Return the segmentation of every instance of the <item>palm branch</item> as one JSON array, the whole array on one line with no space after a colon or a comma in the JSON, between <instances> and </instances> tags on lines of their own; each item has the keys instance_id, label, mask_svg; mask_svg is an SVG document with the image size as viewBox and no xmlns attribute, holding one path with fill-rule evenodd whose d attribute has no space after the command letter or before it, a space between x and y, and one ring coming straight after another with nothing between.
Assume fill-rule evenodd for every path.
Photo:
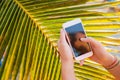
<instances>
[{"instance_id":1,"label":"palm branch","mask_svg":"<svg viewBox=\"0 0 120 80\"><path fill-rule=\"evenodd\" d=\"M57 44L57 40L59 39L60 31L62 24L67 21L71 20L75 18L81 18L85 27L88 36L94 37L96 39L103 43L106 49L111 53L119 57L120 53L119 47L120 43L120 37L115 35L120 35L120 12L114 13L107 13L96 11L94 11L100 8L105 8L113 6L120 4L120 1L110 2L101 3L99 2L92 4L86 4L86 2L93 2L96 0L1 0L0 3L0 60L2 57L4 53L5 55L1 68L0 66L0 79L3 80L10 80L8 79L17 80L28 80L26 79L35 80L60 80L61 78L61 64L60 59L58 55ZM115 78L109 73L100 65L87 59L85 62L84 66L80 67L78 63L76 61L75 64L75 68L76 78L82 80L90 79L91 80L112 80Z\"/></svg>"}]
</instances>

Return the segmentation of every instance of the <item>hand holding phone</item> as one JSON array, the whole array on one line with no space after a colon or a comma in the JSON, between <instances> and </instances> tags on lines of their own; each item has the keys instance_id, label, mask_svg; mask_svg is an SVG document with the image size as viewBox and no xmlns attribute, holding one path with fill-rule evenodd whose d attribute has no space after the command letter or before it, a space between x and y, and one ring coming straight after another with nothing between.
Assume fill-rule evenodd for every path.
<instances>
[{"instance_id":1,"label":"hand holding phone","mask_svg":"<svg viewBox=\"0 0 120 80\"><path fill-rule=\"evenodd\" d=\"M77 19L70 21L63 24L63 28L66 33L65 32L66 36L66 39L72 51L73 55L76 60L81 60L88 57L92 56L93 54L89 43L83 42L82 43L81 38L86 38L86 34L84 30L84 28L80 19Z\"/></svg>"}]
</instances>

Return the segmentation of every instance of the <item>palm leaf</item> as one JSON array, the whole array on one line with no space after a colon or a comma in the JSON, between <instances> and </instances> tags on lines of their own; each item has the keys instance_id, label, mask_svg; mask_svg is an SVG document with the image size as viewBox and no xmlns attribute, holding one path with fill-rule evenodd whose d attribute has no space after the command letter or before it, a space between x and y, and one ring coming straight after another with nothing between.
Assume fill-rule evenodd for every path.
<instances>
[{"instance_id":1,"label":"palm leaf","mask_svg":"<svg viewBox=\"0 0 120 80\"><path fill-rule=\"evenodd\" d=\"M15 79L21 80L25 80L29 79L34 80L60 80L61 78L61 63L58 54L57 45L56 43L59 38L59 34L62 24L63 23L67 21L71 20L77 17L81 18L85 27L88 36L94 37L96 39L103 43L106 49L111 53L119 57L120 55L119 44L120 46L120 39L115 36L120 34L120 16L119 18L120 12L114 13L107 13L96 11L97 9L110 7L113 6L120 4L120 1L110 2L103 3L97 2L93 4L86 4L86 2L93 2L96 0L1 0L0 3L0 56L0 60L5 52L6 54L4 60L1 67L0 68L0 79L3 80L10 80L8 79L17 80ZM74 67L75 67L76 79L84 80L88 79L95 80L112 80L115 78L109 73L100 65L87 59L84 66L80 67L78 63L76 61Z\"/></svg>"}]
</instances>

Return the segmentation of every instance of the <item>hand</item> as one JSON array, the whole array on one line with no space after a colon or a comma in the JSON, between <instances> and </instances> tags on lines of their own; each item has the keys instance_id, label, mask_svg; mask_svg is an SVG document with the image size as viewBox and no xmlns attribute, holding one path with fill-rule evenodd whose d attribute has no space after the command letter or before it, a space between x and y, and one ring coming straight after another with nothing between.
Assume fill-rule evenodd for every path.
<instances>
[{"instance_id":1,"label":"hand","mask_svg":"<svg viewBox=\"0 0 120 80\"><path fill-rule=\"evenodd\" d=\"M60 34L60 38L58 42L58 48L61 60L62 64L61 69L62 67L61 71L62 75L62 80L75 80L74 66L73 57L72 52L67 42L66 43L65 32L64 30L61 30ZM69 76L68 74L69 72Z\"/></svg>"},{"instance_id":2,"label":"hand","mask_svg":"<svg viewBox=\"0 0 120 80\"><path fill-rule=\"evenodd\" d=\"M60 39L58 41L58 50L60 54L61 61L67 62L70 61L68 62L73 62L73 57L72 52L70 48L70 47L66 41L65 33L66 32L62 29L60 33Z\"/></svg>"},{"instance_id":3,"label":"hand","mask_svg":"<svg viewBox=\"0 0 120 80\"><path fill-rule=\"evenodd\" d=\"M99 42L92 38L81 38L81 41L90 43L93 53L93 54L94 55L89 58L94 61L103 65L103 66L107 66L111 65L112 62L114 62L114 56L107 52L100 42Z\"/></svg>"},{"instance_id":4,"label":"hand","mask_svg":"<svg viewBox=\"0 0 120 80\"><path fill-rule=\"evenodd\" d=\"M65 31L62 29L60 33L60 39L58 41L58 49L60 54L61 60L61 61L68 62L73 62L73 58L72 51L66 40L65 35ZM85 60L81 60L80 63L81 67L83 65L84 61Z\"/></svg>"}]
</instances>

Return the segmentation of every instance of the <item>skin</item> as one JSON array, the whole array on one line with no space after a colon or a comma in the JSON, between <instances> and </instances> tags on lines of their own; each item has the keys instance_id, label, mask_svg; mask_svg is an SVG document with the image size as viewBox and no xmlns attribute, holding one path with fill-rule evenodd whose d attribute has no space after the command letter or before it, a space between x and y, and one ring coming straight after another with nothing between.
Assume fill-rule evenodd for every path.
<instances>
[{"instance_id":1,"label":"skin","mask_svg":"<svg viewBox=\"0 0 120 80\"><path fill-rule=\"evenodd\" d=\"M79 51L83 53L86 53L90 51L89 47L87 43L80 40L81 38L85 38L86 37L85 34L78 32L75 37L76 39L76 41L74 43L74 47Z\"/></svg>"},{"instance_id":2,"label":"skin","mask_svg":"<svg viewBox=\"0 0 120 80\"><path fill-rule=\"evenodd\" d=\"M62 80L75 80L75 79L74 66L73 68L74 64L73 59L72 52L69 46L66 41L65 37L65 33L64 30L61 30L59 42L58 40L58 48L62 64ZM92 38L81 38L81 41L90 43L91 45L92 50L93 52L93 56L90 57L90 59L104 66L104 67L108 67L109 66L114 62L115 58L115 57L108 53L105 49L101 43ZM115 78L116 80L120 80L120 75L119 77L120 73L120 64L118 65L112 69L108 70ZM69 72L69 76L68 74ZM83 64L83 61L82 62Z\"/></svg>"},{"instance_id":3,"label":"skin","mask_svg":"<svg viewBox=\"0 0 120 80\"><path fill-rule=\"evenodd\" d=\"M61 34L60 39L58 42L58 49L59 51L62 64L62 80L75 80L74 67L72 66L74 66L72 52L69 46L66 41L65 36L65 34L63 30L61 30ZM67 74L70 73L69 75Z\"/></svg>"}]
</instances>

